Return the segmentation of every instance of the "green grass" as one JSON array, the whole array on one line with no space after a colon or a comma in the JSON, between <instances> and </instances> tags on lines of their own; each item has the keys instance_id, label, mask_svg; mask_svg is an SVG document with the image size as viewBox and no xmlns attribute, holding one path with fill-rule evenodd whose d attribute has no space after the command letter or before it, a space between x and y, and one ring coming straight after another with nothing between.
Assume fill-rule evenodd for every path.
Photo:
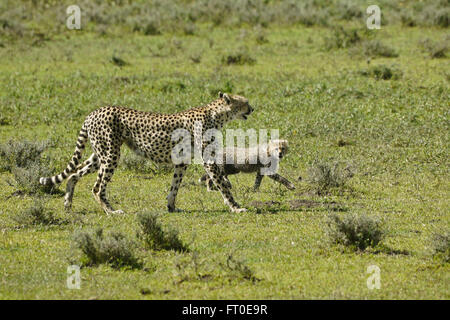
<instances>
[{"instance_id":1,"label":"green grass","mask_svg":"<svg viewBox=\"0 0 450 320\"><path fill-rule=\"evenodd\" d=\"M42 156L56 174L65 167L73 152L77 135L85 116L95 108L108 104L124 105L145 111L174 112L211 102L222 91L246 96L256 111L247 120L232 122L225 128L278 128L282 139L289 139L290 151L281 164L281 174L294 181L297 190L290 191L268 179L264 179L259 192L251 192L254 175L231 176L235 198L250 211L242 214L230 214L218 192L207 193L197 181L204 170L196 164L189 168L177 198L177 206L186 212L166 213L166 201L172 173L164 167L139 164L139 170L134 170L131 160L120 166L108 187L110 201L127 214L106 217L90 193L96 175L85 176L76 187L72 214L65 213L61 193L39 194L55 218L70 222L64 224L19 226L14 218L34 204L36 195L18 193L11 172L0 171L0 299L110 299L329 299L450 299L449 263L433 255L432 237L450 228L449 129L449 87L448 58L433 59L419 44L426 39L435 42L444 41L448 30L431 26L405 28L394 22L368 35L396 51L397 57L373 56L369 62L361 46L341 49L324 50L324 39L333 36L333 28L275 23L264 29L264 42L251 23L214 26L201 19L195 25L195 33L173 30L150 36L106 24L107 34L96 32L94 23L83 31L63 30L38 43L28 37L0 41L0 143L10 140L51 141ZM143 212L157 212L162 225L176 227L181 241L189 246L189 253L170 250L155 251L141 246L135 251L143 267L135 269L116 269L104 264L82 267L80 291L66 288L67 269L79 253L73 247L73 236L76 232L102 228L108 235L112 230L134 240L140 227L136 215ZM381 221L385 232L382 250L356 252L345 247L330 244L326 227L330 211L342 216L348 214L365 215ZM317 163L343 162L351 166L353 175L343 186L318 194L307 178L309 170ZM402 78L385 80L361 74L379 65L396 67ZM368 265L377 265L381 271L381 290L369 290L366 285ZM243 51L252 63L228 64L222 60L231 54ZM225 267L231 255L247 278ZM348 23L348 28L361 27L359 19ZM254 203L267 204L267 210L253 207ZM130 152L124 145L122 155L128 157ZM198 63L192 57L201 57Z\"/></svg>"}]
</instances>

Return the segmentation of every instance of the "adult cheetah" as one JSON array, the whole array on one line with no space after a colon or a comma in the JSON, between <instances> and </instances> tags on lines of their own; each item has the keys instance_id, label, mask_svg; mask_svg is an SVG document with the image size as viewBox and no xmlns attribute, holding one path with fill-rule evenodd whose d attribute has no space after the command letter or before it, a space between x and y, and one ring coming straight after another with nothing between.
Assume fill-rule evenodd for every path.
<instances>
[{"instance_id":1,"label":"adult cheetah","mask_svg":"<svg viewBox=\"0 0 450 320\"><path fill-rule=\"evenodd\" d=\"M194 142L194 137L202 137L205 132L210 129L221 129L224 124L234 119L245 119L254 111L245 97L223 93L219 93L219 98L209 104L173 114L163 114L139 111L118 106L108 106L97 109L87 116L80 131L73 156L65 170L56 176L39 178L42 185L53 185L58 184L68 177L64 204L66 209L71 208L75 185L82 176L98 170L98 175L92 191L95 199L107 214L114 213L123 213L123 210L114 210L106 198L106 188L119 161L121 145L124 143L134 151L146 157L155 162L164 163L172 163L172 151L177 142L172 140L172 133L178 129L186 130L191 136L192 146ZM234 199L217 165L206 160L203 165L205 170L221 193L225 202L233 212L245 212ZM174 212L176 196L188 163L183 162L174 165L174 174L168 198L168 212ZM84 149L88 138L94 152L87 160L80 164L81 154ZM206 145L202 144L203 150Z\"/></svg>"}]
</instances>

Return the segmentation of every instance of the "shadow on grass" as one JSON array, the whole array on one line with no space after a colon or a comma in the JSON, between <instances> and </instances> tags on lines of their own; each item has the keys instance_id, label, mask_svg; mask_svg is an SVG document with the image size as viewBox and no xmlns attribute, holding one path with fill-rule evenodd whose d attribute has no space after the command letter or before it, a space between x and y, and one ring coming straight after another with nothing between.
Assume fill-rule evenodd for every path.
<instances>
[{"instance_id":1,"label":"shadow on grass","mask_svg":"<svg viewBox=\"0 0 450 320\"><path fill-rule=\"evenodd\" d=\"M405 250L399 250L391 248L385 245L379 245L379 246L373 249L373 251L369 251L370 253L377 254L396 255L403 255L408 256L412 254L409 251Z\"/></svg>"},{"instance_id":2,"label":"shadow on grass","mask_svg":"<svg viewBox=\"0 0 450 320\"><path fill-rule=\"evenodd\" d=\"M313 211L324 210L336 212L344 212L348 211L348 208L344 207L340 204L334 201L332 202L323 202L306 199L294 199L287 202L288 203L284 203L277 201L253 201L249 204L256 209L256 213L272 213L298 211Z\"/></svg>"}]
</instances>

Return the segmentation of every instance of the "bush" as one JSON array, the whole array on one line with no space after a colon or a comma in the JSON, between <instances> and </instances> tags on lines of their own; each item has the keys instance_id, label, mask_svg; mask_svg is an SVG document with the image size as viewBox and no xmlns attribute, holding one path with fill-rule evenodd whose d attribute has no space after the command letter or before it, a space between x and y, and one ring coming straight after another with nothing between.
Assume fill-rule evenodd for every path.
<instances>
[{"instance_id":1,"label":"bush","mask_svg":"<svg viewBox=\"0 0 450 320\"><path fill-rule=\"evenodd\" d=\"M329 217L327 233L333 243L341 244L359 250L364 250L368 247L375 247L380 243L384 236L384 232L380 226L380 222L366 215L360 215L348 214L341 219L337 214L331 214Z\"/></svg>"},{"instance_id":2,"label":"bush","mask_svg":"<svg viewBox=\"0 0 450 320\"><path fill-rule=\"evenodd\" d=\"M114 54L111 58L110 62L115 65L120 67L128 65L130 63L128 63L120 57L115 55Z\"/></svg>"},{"instance_id":3,"label":"bush","mask_svg":"<svg viewBox=\"0 0 450 320\"><path fill-rule=\"evenodd\" d=\"M434 42L429 39L425 39L419 43L419 47L420 45L424 51L428 53L431 58L445 58L448 50L448 45L447 41L435 42Z\"/></svg>"},{"instance_id":4,"label":"bush","mask_svg":"<svg viewBox=\"0 0 450 320\"><path fill-rule=\"evenodd\" d=\"M192 53L189 57L190 59L193 63L197 63L196 64L201 62L202 57L201 53L195 52L196 53Z\"/></svg>"},{"instance_id":5,"label":"bush","mask_svg":"<svg viewBox=\"0 0 450 320\"><path fill-rule=\"evenodd\" d=\"M360 71L360 75L372 77L379 80L396 80L401 78L403 74L402 71L397 68L393 67L394 66L389 67L385 65L378 65L365 70Z\"/></svg>"},{"instance_id":6,"label":"bush","mask_svg":"<svg viewBox=\"0 0 450 320\"><path fill-rule=\"evenodd\" d=\"M14 182L10 181L10 185L23 192L27 194L36 194L41 192L46 193L53 193L55 190L55 186L52 185L48 186L41 185L39 182L40 177L46 177L51 176L52 173L48 166L37 162L31 164L25 168L20 167L16 167L12 169L12 173L14 178Z\"/></svg>"},{"instance_id":7,"label":"bush","mask_svg":"<svg viewBox=\"0 0 450 320\"><path fill-rule=\"evenodd\" d=\"M269 42L265 33L261 31L259 31L256 36L256 40L257 44L261 44L259 45L265 44Z\"/></svg>"},{"instance_id":8,"label":"bush","mask_svg":"<svg viewBox=\"0 0 450 320\"><path fill-rule=\"evenodd\" d=\"M450 231L445 231L442 233L434 233L432 237L432 246L433 254L438 257L443 259L446 263L450 262Z\"/></svg>"},{"instance_id":9,"label":"bush","mask_svg":"<svg viewBox=\"0 0 450 320\"><path fill-rule=\"evenodd\" d=\"M46 210L42 202L36 200L35 203L24 211L21 212L13 217L13 220L19 224L19 226L23 227L33 225L60 225L67 222L66 221L55 217L54 213L50 211Z\"/></svg>"},{"instance_id":10,"label":"bush","mask_svg":"<svg viewBox=\"0 0 450 320\"><path fill-rule=\"evenodd\" d=\"M220 264L221 267L226 270L231 272L233 276L236 276L240 278L254 282L261 280L259 279L255 276L253 271L241 260L235 259L232 254L229 254L226 261L226 264Z\"/></svg>"},{"instance_id":11,"label":"bush","mask_svg":"<svg viewBox=\"0 0 450 320\"><path fill-rule=\"evenodd\" d=\"M137 218L141 228L137 235L139 239L143 240L147 247L156 250L167 250L184 251L188 251L188 249L178 237L178 230L171 228L164 230L158 220L158 215L153 213L146 212L138 215Z\"/></svg>"},{"instance_id":12,"label":"bush","mask_svg":"<svg viewBox=\"0 0 450 320\"><path fill-rule=\"evenodd\" d=\"M337 9L337 14L338 18L345 20L349 20L355 18L359 18L363 17L363 10L352 2L338 2Z\"/></svg>"},{"instance_id":13,"label":"bush","mask_svg":"<svg viewBox=\"0 0 450 320\"><path fill-rule=\"evenodd\" d=\"M318 162L308 169L308 178L309 182L315 186L315 190L317 194L322 194L327 193L330 189L343 187L346 183L353 175L351 168L347 165L345 166L338 162L330 163Z\"/></svg>"},{"instance_id":14,"label":"bush","mask_svg":"<svg viewBox=\"0 0 450 320\"><path fill-rule=\"evenodd\" d=\"M398 53L392 48L388 46L377 40L369 40L371 41L366 41L362 43L362 46L364 55L371 57L377 57L375 56L386 57L398 57Z\"/></svg>"},{"instance_id":15,"label":"bush","mask_svg":"<svg viewBox=\"0 0 450 320\"><path fill-rule=\"evenodd\" d=\"M48 145L48 142L35 142L26 140L20 141L10 140L4 144L0 144L0 171L9 171L11 172L13 168L17 167L24 168L41 160L41 155Z\"/></svg>"},{"instance_id":16,"label":"bush","mask_svg":"<svg viewBox=\"0 0 450 320\"><path fill-rule=\"evenodd\" d=\"M188 23L183 26L183 31L185 35L194 35L196 31L196 27L194 23Z\"/></svg>"},{"instance_id":17,"label":"bush","mask_svg":"<svg viewBox=\"0 0 450 320\"><path fill-rule=\"evenodd\" d=\"M101 264L107 264L114 268L130 267L133 268L141 268L142 264L136 256L134 252L136 246L134 242L128 239L122 234L119 232L114 231L105 237L101 228L93 232L80 231L74 234L73 239L77 248L83 252L82 265L93 266Z\"/></svg>"},{"instance_id":18,"label":"bush","mask_svg":"<svg viewBox=\"0 0 450 320\"><path fill-rule=\"evenodd\" d=\"M440 7L439 5L435 6L431 5L424 8L419 18L422 25L435 26L446 28L449 26L450 14L450 9L447 4Z\"/></svg>"},{"instance_id":19,"label":"bush","mask_svg":"<svg viewBox=\"0 0 450 320\"><path fill-rule=\"evenodd\" d=\"M145 35L159 35L162 33L161 30L161 25L159 19L156 18L152 16L147 17L147 16L142 17L144 18L139 17L135 18L129 18L128 22L132 25L132 30L138 32L139 32Z\"/></svg>"},{"instance_id":20,"label":"bush","mask_svg":"<svg viewBox=\"0 0 450 320\"><path fill-rule=\"evenodd\" d=\"M340 27L335 28L331 36L324 38L324 43L325 49L330 50L335 48L339 49L340 48L348 48L355 45L361 41L361 36L357 29L344 29L341 25Z\"/></svg>"},{"instance_id":21,"label":"bush","mask_svg":"<svg viewBox=\"0 0 450 320\"><path fill-rule=\"evenodd\" d=\"M410 10L403 10L400 16L401 22L403 26L412 27L416 26L417 24L417 19L414 15L414 13Z\"/></svg>"},{"instance_id":22,"label":"bush","mask_svg":"<svg viewBox=\"0 0 450 320\"><path fill-rule=\"evenodd\" d=\"M250 65L255 63L256 61L249 53L247 48L246 47L242 47L237 50L238 51L231 52L222 57L222 63L229 65L235 64L238 65L250 64Z\"/></svg>"},{"instance_id":23,"label":"bush","mask_svg":"<svg viewBox=\"0 0 450 320\"><path fill-rule=\"evenodd\" d=\"M8 183L20 191L29 194L35 194L40 192L51 193L55 190L53 186L44 186L39 183L39 178L43 176L47 176L51 175L51 171L48 166L48 163L41 158L42 152L48 147L48 142L17 141L11 140L4 144L0 145L0 170L9 171L13 174L14 181Z\"/></svg>"}]
</instances>

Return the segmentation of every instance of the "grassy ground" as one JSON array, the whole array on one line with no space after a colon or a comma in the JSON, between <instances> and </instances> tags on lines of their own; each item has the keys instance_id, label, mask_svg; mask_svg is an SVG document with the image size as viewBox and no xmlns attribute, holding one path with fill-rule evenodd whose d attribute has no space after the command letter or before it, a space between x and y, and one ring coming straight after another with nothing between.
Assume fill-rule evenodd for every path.
<instances>
[{"instance_id":1,"label":"grassy ground","mask_svg":"<svg viewBox=\"0 0 450 320\"><path fill-rule=\"evenodd\" d=\"M439 44L448 41L448 29L429 27L405 28L396 23L361 35L365 39L379 41L395 50L398 57L369 57L364 51L364 41L343 49L325 49L325 39L333 36L333 28L279 25L264 29L250 26L212 28L209 24L198 23L194 35L176 31L153 36L124 32L115 27L107 35L86 31L68 31L37 43L30 40L5 42L0 49L0 136L2 144L12 138L50 142L44 154L55 173L64 168L74 149L77 134L85 116L92 110L105 104L119 104L147 111L174 112L213 101L219 90L247 96L255 110L247 122L231 122L226 128L276 128L290 143L290 152L281 165L281 173L295 182L296 190L290 191L264 178L260 192L250 191L254 176L242 175L231 177L235 198L250 211L243 214L229 213L218 192L209 193L196 182L202 173L200 166L191 166L176 201L183 213L165 213L166 199L171 179L171 171L139 171L124 165L117 170L109 187L109 196L115 206L124 210L124 215L106 216L90 194L95 175L82 178L75 192L73 214L64 213L62 194L42 195L46 208L69 223L53 226L18 226L15 217L33 204L37 195L18 193L12 172L0 172L0 299L94 298L169 299L324 299L450 299L449 265L432 255L432 235L449 230L449 85L448 58L433 59L421 44L426 38ZM136 214L145 211L159 212L162 225L176 227L192 251L185 253L136 249L144 264L142 269L115 269L105 265L81 268L81 290L70 290L66 288L67 268L79 254L73 247L73 232L101 227L106 231L117 230L134 239L138 227ZM387 234L382 244L389 250L358 252L330 243L325 229L330 211L343 216L350 213L363 214L380 219ZM341 161L351 166L354 174L345 186L318 195L307 178L309 169L317 160L325 162ZM230 253L245 263L259 280L250 281L224 266ZM368 265L378 265L381 273L381 289L369 290L366 284ZM398 76L388 80L377 79L370 69L384 65ZM226 65L226 57L238 54L249 59L241 65ZM113 64L113 56L127 62L123 67ZM130 157L129 150L123 147L123 157ZM359 26L351 22L346 27Z\"/></svg>"}]
</instances>

